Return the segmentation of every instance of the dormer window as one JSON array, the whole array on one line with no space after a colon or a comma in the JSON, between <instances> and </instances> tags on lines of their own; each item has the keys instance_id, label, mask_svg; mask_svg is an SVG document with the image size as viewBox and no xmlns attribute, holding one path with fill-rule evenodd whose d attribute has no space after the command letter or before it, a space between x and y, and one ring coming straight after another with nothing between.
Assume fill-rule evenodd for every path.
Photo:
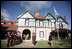
<instances>
[{"instance_id":1,"label":"dormer window","mask_svg":"<svg viewBox=\"0 0 72 49\"><path fill-rule=\"evenodd\" d=\"M8 21L8 25L11 25L13 23L9 22Z\"/></svg>"},{"instance_id":2,"label":"dormer window","mask_svg":"<svg viewBox=\"0 0 72 49\"><path fill-rule=\"evenodd\" d=\"M18 25L17 21L15 24L16 25Z\"/></svg>"},{"instance_id":3,"label":"dormer window","mask_svg":"<svg viewBox=\"0 0 72 49\"><path fill-rule=\"evenodd\" d=\"M5 24L3 23L5 22L1 22L1 25Z\"/></svg>"}]
</instances>

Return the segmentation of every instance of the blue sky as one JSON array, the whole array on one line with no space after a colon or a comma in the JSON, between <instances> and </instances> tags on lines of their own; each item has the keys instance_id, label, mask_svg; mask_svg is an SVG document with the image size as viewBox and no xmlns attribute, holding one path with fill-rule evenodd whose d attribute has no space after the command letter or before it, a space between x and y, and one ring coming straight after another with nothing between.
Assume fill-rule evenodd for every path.
<instances>
[{"instance_id":1,"label":"blue sky","mask_svg":"<svg viewBox=\"0 0 72 49\"><path fill-rule=\"evenodd\" d=\"M17 20L17 18L19 15L27 10L28 10L33 14L35 14L35 11L39 11L40 13L40 15L45 16L45 14L50 13L55 17L54 6L58 14L62 16L62 17L66 16L67 21L69 24L69 29L71 29L71 1L1 1L1 15L3 15L4 16L6 20Z\"/></svg>"}]
</instances>

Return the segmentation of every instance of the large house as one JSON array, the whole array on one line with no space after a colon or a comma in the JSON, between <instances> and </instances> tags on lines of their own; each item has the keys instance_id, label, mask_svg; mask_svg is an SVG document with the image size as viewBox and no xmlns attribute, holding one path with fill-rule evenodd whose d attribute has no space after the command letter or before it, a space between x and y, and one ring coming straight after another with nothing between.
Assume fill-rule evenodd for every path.
<instances>
[{"instance_id":1,"label":"large house","mask_svg":"<svg viewBox=\"0 0 72 49\"><path fill-rule=\"evenodd\" d=\"M54 16L49 13L45 16L44 17L39 14L39 12L35 12L35 15L31 14L29 11L25 11L27 12L23 13L19 16L18 16L17 20L18 18L18 29L21 33L21 38L23 39L24 38L26 40L32 40L32 36L35 32L36 36L36 41L41 40L48 40L49 36L51 31L57 29L61 28L62 29L67 29L68 28L68 24L65 19L66 18L62 18L61 16L56 17L58 18L54 18ZM28 38L28 36L29 36L29 37Z\"/></svg>"}]
</instances>

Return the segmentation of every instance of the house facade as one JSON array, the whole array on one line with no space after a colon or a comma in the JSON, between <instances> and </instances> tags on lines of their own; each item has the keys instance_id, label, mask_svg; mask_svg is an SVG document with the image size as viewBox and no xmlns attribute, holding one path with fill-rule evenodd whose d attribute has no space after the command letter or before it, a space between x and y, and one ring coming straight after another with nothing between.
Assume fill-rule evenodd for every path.
<instances>
[{"instance_id":1,"label":"house facade","mask_svg":"<svg viewBox=\"0 0 72 49\"><path fill-rule=\"evenodd\" d=\"M61 28L62 29L67 29L68 28L68 24L65 20L65 19L60 16L59 16L56 18L53 17L55 16L52 16L49 12L45 17L41 16L39 12L35 12L35 15L31 14L29 11L25 11L27 12L21 14L21 15L17 17L18 23L18 31L19 31L22 33L20 34L22 39L28 40L32 40L32 36L35 32L36 37L36 41L41 40L48 40L49 36L51 31L57 29Z\"/></svg>"}]
</instances>

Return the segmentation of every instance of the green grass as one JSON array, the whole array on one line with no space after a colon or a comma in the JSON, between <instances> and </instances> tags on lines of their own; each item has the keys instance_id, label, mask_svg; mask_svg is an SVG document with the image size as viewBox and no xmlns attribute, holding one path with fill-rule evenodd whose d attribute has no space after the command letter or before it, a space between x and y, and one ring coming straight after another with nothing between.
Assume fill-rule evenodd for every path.
<instances>
[{"instance_id":1,"label":"green grass","mask_svg":"<svg viewBox=\"0 0 72 49\"><path fill-rule=\"evenodd\" d=\"M14 46L9 48L35 48L32 46L23 46L25 47L20 46L18 47Z\"/></svg>"},{"instance_id":2,"label":"green grass","mask_svg":"<svg viewBox=\"0 0 72 49\"><path fill-rule=\"evenodd\" d=\"M49 46L47 41L38 41L35 47L38 48L50 48L50 46Z\"/></svg>"},{"instance_id":3,"label":"green grass","mask_svg":"<svg viewBox=\"0 0 72 49\"><path fill-rule=\"evenodd\" d=\"M56 48L71 48L71 41L69 40L53 40L53 47Z\"/></svg>"},{"instance_id":4,"label":"green grass","mask_svg":"<svg viewBox=\"0 0 72 49\"><path fill-rule=\"evenodd\" d=\"M55 48L71 48L71 41L69 40L54 40L52 41L53 45L52 47ZM36 47L32 46L26 47L27 46L21 47L17 47L15 46L9 48L13 48L50 48L50 45L48 45L48 41L38 41L36 45L34 46ZM5 40L1 40L1 48L7 48L7 41Z\"/></svg>"},{"instance_id":5,"label":"green grass","mask_svg":"<svg viewBox=\"0 0 72 49\"><path fill-rule=\"evenodd\" d=\"M1 48L7 48L7 40L1 40Z\"/></svg>"}]
</instances>

